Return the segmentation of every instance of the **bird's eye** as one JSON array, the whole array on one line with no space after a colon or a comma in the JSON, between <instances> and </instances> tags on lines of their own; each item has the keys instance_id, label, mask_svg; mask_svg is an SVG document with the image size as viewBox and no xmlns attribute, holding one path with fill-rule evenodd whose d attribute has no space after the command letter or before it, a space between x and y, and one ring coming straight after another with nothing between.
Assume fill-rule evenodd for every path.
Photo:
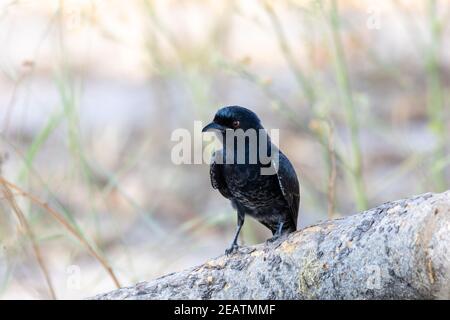
<instances>
[{"instance_id":1,"label":"bird's eye","mask_svg":"<svg viewBox=\"0 0 450 320\"><path fill-rule=\"evenodd\" d=\"M234 120L232 124L233 128L238 128L240 126L240 122L238 120Z\"/></svg>"}]
</instances>

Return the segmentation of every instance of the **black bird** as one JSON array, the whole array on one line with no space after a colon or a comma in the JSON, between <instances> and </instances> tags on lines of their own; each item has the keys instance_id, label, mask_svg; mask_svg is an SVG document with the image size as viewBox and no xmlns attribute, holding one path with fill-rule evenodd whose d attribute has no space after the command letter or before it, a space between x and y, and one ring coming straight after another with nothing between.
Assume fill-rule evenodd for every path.
<instances>
[{"instance_id":1,"label":"black bird","mask_svg":"<svg viewBox=\"0 0 450 320\"><path fill-rule=\"evenodd\" d=\"M279 150L278 170L269 175L261 174L261 168L275 167L274 165L257 157L257 161L252 161L251 152L260 152L260 142L263 137L267 143L262 142L262 146L268 146L262 154L270 155L274 159L276 147L272 143L259 118L255 113L243 107L237 106L227 106L218 110L212 122L203 128L202 132L215 131L222 141L223 148L213 154L213 159L210 169L210 175L212 187L218 190L223 196L231 201L232 205L237 211L237 229L232 244L224 253L229 254L238 248L237 242L246 214L254 218L271 230L274 240L282 235L296 231L300 198L299 189L299 184L295 170L286 156ZM245 138L244 150L245 154L244 161L238 162L238 142L235 134L233 138L234 148L230 162L227 157L230 153L229 146L229 133L236 134L238 129L242 129L244 133L251 129L262 133L262 135L256 135L257 141L256 148L252 147L250 138Z\"/></svg>"}]
</instances>

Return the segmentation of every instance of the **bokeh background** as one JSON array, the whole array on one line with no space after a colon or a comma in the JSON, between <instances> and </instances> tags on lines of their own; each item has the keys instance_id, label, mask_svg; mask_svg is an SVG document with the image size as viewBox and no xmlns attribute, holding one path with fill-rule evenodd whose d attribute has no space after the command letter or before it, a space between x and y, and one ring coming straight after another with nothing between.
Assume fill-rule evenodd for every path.
<instances>
[{"instance_id":1,"label":"bokeh background","mask_svg":"<svg viewBox=\"0 0 450 320\"><path fill-rule=\"evenodd\" d=\"M391 1L211 0L71 0L1 0L0 5L0 152L1 158L0 253L0 299L82 298L115 288L114 277L125 286L198 264L223 253L231 240L237 219L229 203L210 187L208 165L174 165L171 160L171 133L179 127L192 131L195 119L207 123L220 106L237 104L251 108L259 114L267 128L280 128L280 147L292 161L301 180L300 228L323 220L352 214L387 201L425 192L438 192L449 188L450 4L444 0ZM264 241L270 233L248 218L240 240L246 245Z\"/></svg>"}]
</instances>

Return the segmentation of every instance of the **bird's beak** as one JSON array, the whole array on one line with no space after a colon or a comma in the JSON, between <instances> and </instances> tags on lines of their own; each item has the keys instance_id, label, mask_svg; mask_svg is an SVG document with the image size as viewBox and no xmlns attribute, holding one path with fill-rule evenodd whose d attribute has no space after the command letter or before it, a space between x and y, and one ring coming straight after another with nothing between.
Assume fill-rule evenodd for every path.
<instances>
[{"instance_id":1,"label":"bird's beak","mask_svg":"<svg viewBox=\"0 0 450 320\"><path fill-rule=\"evenodd\" d=\"M214 131L212 130L220 131L224 131L224 127L214 122L212 122L203 128L202 130L203 134L205 132Z\"/></svg>"}]
</instances>

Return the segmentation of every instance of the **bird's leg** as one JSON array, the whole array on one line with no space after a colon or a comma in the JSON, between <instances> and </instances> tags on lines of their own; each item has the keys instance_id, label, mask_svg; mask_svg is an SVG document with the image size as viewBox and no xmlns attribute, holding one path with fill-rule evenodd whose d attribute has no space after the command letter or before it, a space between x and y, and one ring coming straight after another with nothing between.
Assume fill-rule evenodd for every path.
<instances>
[{"instance_id":1,"label":"bird's leg","mask_svg":"<svg viewBox=\"0 0 450 320\"><path fill-rule=\"evenodd\" d=\"M284 227L284 222L282 221L280 221L277 228L276 232L274 233L272 238L271 238L266 241L270 243L280 239L278 238L282 235L283 225Z\"/></svg>"},{"instance_id":2,"label":"bird's leg","mask_svg":"<svg viewBox=\"0 0 450 320\"><path fill-rule=\"evenodd\" d=\"M281 236L282 231L284 224L284 222L280 221L276 232L274 236L275 237L277 238Z\"/></svg>"},{"instance_id":3,"label":"bird's leg","mask_svg":"<svg viewBox=\"0 0 450 320\"><path fill-rule=\"evenodd\" d=\"M233 241L231 245L228 249L225 250L225 254L228 255L229 255L239 248L237 243L240 232L244 223L245 214L241 213L241 211L238 207L238 214L237 227L235 235Z\"/></svg>"}]
</instances>

